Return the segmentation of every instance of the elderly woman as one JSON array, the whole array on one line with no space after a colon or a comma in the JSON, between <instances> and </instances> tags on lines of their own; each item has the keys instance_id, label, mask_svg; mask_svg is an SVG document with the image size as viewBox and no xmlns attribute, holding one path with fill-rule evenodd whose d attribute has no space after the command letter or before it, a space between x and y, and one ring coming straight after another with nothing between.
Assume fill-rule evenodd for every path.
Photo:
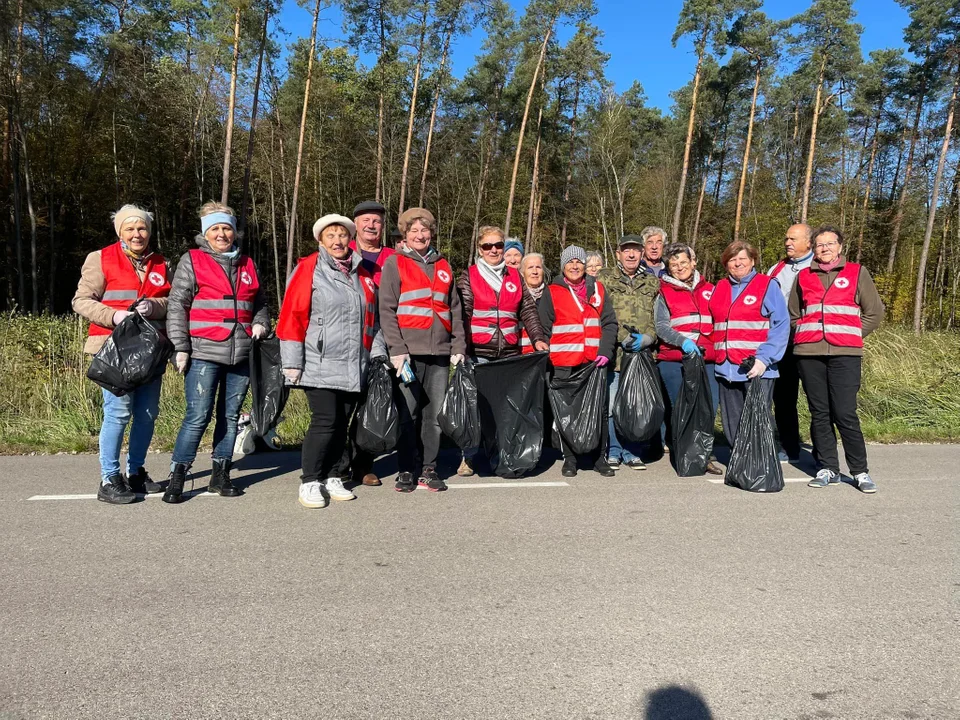
<instances>
[{"instance_id":1,"label":"elderly woman","mask_svg":"<svg viewBox=\"0 0 960 720\"><path fill-rule=\"evenodd\" d=\"M522 243L517 238L506 238L503 254L504 261L508 267L518 270L524 255L524 251Z\"/></svg>"},{"instance_id":2,"label":"elderly woman","mask_svg":"<svg viewBox=\"0 0 960 720\"><path fill-rule=\"evenodd\" d=\"M186 475L195 459L203 435L216 409L216 421L213 438L212 473L207 490L229 498L242 494L231 482L230 473L239 412L249 385L249 355L252 341L268 335L269 316L255 263L239 248L235 214L229 206L212 201L202 205L199 213L202 233L196 237L197 247L181 256L174 278L168 309L168 333L176 351L175 362L178 372L185 375L186 413L174 446L170 480L162 501L180 504Z\"/></svg>"},{"instance_id":3,"label":"elderly woman","mask_svg":"<svg viewBox=\"0 0 960 720\"><path fill-rule=\"evenodd\" d=\"M364 265L362 252L350 249L357 228L349 218L333 214L321 218L313 225L313 234L319 245L318 251L301 260L290 278L277 325L283 370L288 385L304 387L311 414L311 420L302 447L302 473L298 501L306 508L324 508L328 498L341 501L353 500L356 496L343 485L347 458L344 454L350 420L363 388L371 355L386 358L386 350L377 322L375 272Z\"/></svg>"},{"instance_id":4,"label":"elderly woman","mask_svg":"<svg viewBox=\"0 0 960 720\"><path fill-rule=\"evenodd\" d=\"M537 304L526 288L517 269L507 265L504 259L505 233L498 227L486 226L479 229L477 244L478 252L477 262L461 274L458 284L465 319L469 324L467 334L468 351L476 363L483 363L518 355L522 353L521 330L531 339L536 350L546 351L550 348L545 341L539 318ZM473 459L478 452L478 448L467 448L457 474L461 476L473 475Z\"/></svg>"},{"instance_id":5,"label":"elderly woman","mask_svg":"<svg viewBox=\"0 0 960 720\"><path fill-rule=\"evenodd\" d=\"M675 403L683 383L682 360L684 354L700 353L704 358L713 406L713 417L716 416L719 394L714 364L716 356L712 340L713 324L709 304L715 286L705 280L696 269L696 257L692 248L683 244L670 244L664 254L666 271L661 277L661 293L655 300L655 318L657 335L659 339L658 368L671 406ZM721 475L722 471L711 459L706 468L707 473ZM667 420L671 418L668 407Z\"/></svg>"},{"instance_id":6,"label":"elderly woman","mask_svg":"<svg viewBox=\"0 0 960 720\"><path fill-rule=\"evenodd\" d=\"M864 493L875 493L877 488L868 471L866 449L857 411L857 397L861 382L863 338L880 325L885 308L868 271L857 263L848 262L843 255L843 233L835 227L825 225L813 232L814 259L811 265L798 273L789 300L790 318L795 327L794 352L811 416L811 432L818 473L807 485L819 488L840 482L838 450L834 427L840 432L848 468L857 487Z\"/></svg>"},{"instance_id":7,"label":"elderly woman","mask_svg":"<svg viewBox=\"0 0 960 720\"><path fill-rule=\"evenodd\" d=\"M596 251L591 251L587 253L586 269L586 273L588 276L596 278L604 266L604 258L602 254Z\"/></svg>"},{"instance_id":8,"label":"elderly woman","mask_svg":"<svg viewBox=\"0 0 960 720\"><path fill-rule=\"evenodd\" d=\"M450 366L462 362L467 349L459 297L455 287L451 265L431 244L436 228L434 216L425 208L410 208L400 216L398 223L407 247L387 260L382 271L379 302L381 325L392 364L401 380L399 405L401 424L401 435L398 447L399 474L396 484L397 492L410 493L420 486L434 492L446 490L446 484L435 472L441 433L437 419L447 388Z\"/></svg>"},{"instance_id":9,"label":"elderly woman","mask_svg":"<svg viewBox=\"0 0 960 720\"><path fill-rule=\"evenodd\" d=\"M715 352L715 372L718 379L721 416L725 435L731 447L735 444L749 381L761 383L769 411L772 400L774 381L778 374L776 365L785 351L789 336L789 318L786 302L775 280L755 270L760 255L755 247L745 241L734 241L722 252L721 260L729 274L717 283L710 298L709 307L713 322L713 337Z\"/></svg>"},{"instance_id":10,"label":"elderly woman","mask_svg":"<svg viewBox=\"0 0 960 720\"><path fill-rule=\"evenodd\" d=\"M170 288L165 259L149 248L153 215L134 205L124 205L112 217L117 240L101 250L90 253L82 266L81 277L72 304L73 310L90 321L84 352L95 356L118 323L133 313L127 308L137 301L134 311L153 321L162 329ZM160 493L161 487L150 478L143 466L158 412L162 373L152 381L121 397L106 390L102 391L104 416L99 438L101 479L97 495L98 500L113 504L125 504L135 501L137 493ZM131 419L126 478L121 474L120 456L125 430Z\"/></svg>"},{"instance_id":11,"label":"elderly woman","mask_svg":"<svg viewBox=\"0 0 960 720\"><path fill-rule=\"evenodd\" d=\"M566 378L590 363L605 368L614 357L618 326L613 307L603 285L585 274L586 254L582 248L572 244L563 250L560 261L562 273L549 287L549 292L545 293L539 307L541 323L549 344L554 377ZM616 473L606 461L605 454L608 442L607 424L604 420L598 446L584 457L602 477L611 477ZM561 436L564 461L562 472L564 477L576 476L578 459Z\"/></svg>"},{"instance_id":12,"label":"elderly woman","mask_svg":"<svg viewBox=\"0 0 960 720\"><path fill-rule=\"evenodd\" d=\"M539 253L530 253L523 256L519 269L520 274L524 282L526 291L532 298L538 308L544 291L547 287L546 280L547 271L544 265L543 255ZM522 352L525 354L535 352L529 333L523 328L521 334L521 340Z\"/></svg>"}]
</instances>

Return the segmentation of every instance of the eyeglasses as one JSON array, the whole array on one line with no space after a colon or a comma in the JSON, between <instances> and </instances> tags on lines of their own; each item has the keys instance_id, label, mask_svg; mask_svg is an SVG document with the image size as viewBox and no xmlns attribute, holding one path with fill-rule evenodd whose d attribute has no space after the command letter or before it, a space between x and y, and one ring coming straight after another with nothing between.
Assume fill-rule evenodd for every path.
<instances>
[{"instance_id":1,"label":"eyeglasses","mask_svg":"<svg viewBox=\"0 0 960 720\"><path fill-rule=\"evenodd\" d=\"M820 243L815 245L815 249L819 250L822 249L826 249L839 246L839 242L833 241L835 242L824 243Z\"/></svg>"},{"instance_id":2,"label":"eyeglasses","mask_svg":"<svg viewBox=\"0 0 960 720\"><path fill-rule=\"evenodd\" d=\"M485 251L489 251L495 249L502 249L506 246L504 242L498 242L494 243L484 243L480 245L480 248Z\"/></svg>"}]
</instances>

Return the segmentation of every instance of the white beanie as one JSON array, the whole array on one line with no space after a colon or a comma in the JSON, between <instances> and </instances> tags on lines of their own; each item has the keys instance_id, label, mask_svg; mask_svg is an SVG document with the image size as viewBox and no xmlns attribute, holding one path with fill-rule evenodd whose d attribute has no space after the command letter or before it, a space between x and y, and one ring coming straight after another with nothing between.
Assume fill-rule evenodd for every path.
<instances>
[{"instance_id":1,"label":"white beanie","mask_svg":"<svg viewBox=\"0 0 960 720\"><path fill-rule=\"evenodd\" d=\"M123 223L131 218L135 218L143 220L147 227L148 232L152 232L152 228L153 214L135 205L129 204L123 206L117 211L113 213L112 218L117 236L119 237Z\"/></svg>"},{"instance_id":2,"label":"white beanie","mask_svg":"<svg viewBox=\"0 0 960 720\"><path fill-rule=\"evenodd\" d=\"M337 214L328 214L318 219L313 226L313 235L318 242L322 231L327 227L335 224L343 226L348 232L349 235L352 239L356 234L356 226L354 222L347 217Z\"/></svg>"}]
</instances>

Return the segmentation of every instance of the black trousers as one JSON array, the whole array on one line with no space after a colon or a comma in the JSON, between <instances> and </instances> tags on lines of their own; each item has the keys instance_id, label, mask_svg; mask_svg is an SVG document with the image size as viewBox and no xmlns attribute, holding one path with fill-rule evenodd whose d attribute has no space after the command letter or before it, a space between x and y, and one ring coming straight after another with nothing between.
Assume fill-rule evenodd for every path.
<instances>
[{"instance_id":1,"label":"black trousers","mask_svg":"<svg viewBox=\"0 0 960 720\"><path fill-rule=\"evenodd\" d=\"M852 475L868 472L866 449L857 410L857 396L861 383L862 358L849 356L800 356L797 361L811 416L811 432L814 450L814 457L818 469L824 468L840 473L837 440L834 428L839 431L848 468Z\"/></svg>"},{"instance_id":2,"label":"black trousers","mask_svg":"<svg viewBox=\"0 0 960 720\"><path fill-rule=\"evenodd\" d=\"M560 435L560 443L565 463L574 463L581 459L592 467L599 461L606 458L607 449L609 444L609 398L605 397L603 406L607 411L602 419L600 440L597 448L589 452L578 455L574 453L566 441ZM583 365L576 367L554 367L553 376L564 379L584 367ZM604 392L608 393L608 382L603 382ZM552 427L552 407L550 413ZM549 396L546 401L549 407Z\"/></svg>"},{"instance_id":3,"label":"black trousers","mask_svg":"<svg viewBox=\"0 0 960 720\"><path fill-rule=\"evenodd\" d=\"M724 434L731 448L733 448L737 437L746 397L750 382L759 382L763 388L768 409L772 400L775 379L763 378L758 378L752 381L732 382L718 376L720 412Z\"/></svg>"},{"instance_id":4,"label":"black trousers","mask_svg":"<svg viewBox=\"0 0 960 720\"><path fill-rule=\"evenodd\" d=\"M774 414L780 443L787 455L791 458L798 458L800 454L801 444L797 406L799 394L800 379L796 359L793 353L792 347L788 347L784 357L778 362L777 366L780 376L775 381L773 394Z\"/></svg>"},{"instance_id":5,"label":"black trousers","mask_svg":"<svg viewBox=\"0 0 960 720\"><path fill-rule=\"evenodd\" d=\"M397 449L399 472L409 472L417 476L426 469L435 469L440 445L441 433L437 418L445 396L449 378L450 356L410 356L410 365L417 379L409 384L399 383L395 394L400 420L400 437Z\"/></svg>"},{"instance_id":6,"label":"black trousers","mask_svg":"<svg viewBox=\"0 0 960 720\"><path fill-rule=\"evenodd\" d=\"M344 478L348 470L348 456L344 453L348 432L348 425L359 398L359 393L319 388L304 388L311 414L311 420L302 445L302 482L321 481L331 477Z\"/></svg>"}]
</instances>

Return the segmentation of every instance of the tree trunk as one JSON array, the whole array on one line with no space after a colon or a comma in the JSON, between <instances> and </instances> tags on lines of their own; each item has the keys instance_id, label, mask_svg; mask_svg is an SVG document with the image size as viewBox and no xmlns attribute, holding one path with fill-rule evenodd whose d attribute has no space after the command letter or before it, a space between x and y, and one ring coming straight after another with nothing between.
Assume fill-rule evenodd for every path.
<instances>
[{"instance_id":1,"label":"tree trunk","mask_svg":"<svg viewBox=\"0 0 960 720\"><path fill-rule=\"evenodd\" d=\"M893 272L907 193L916 143L919 135L919 129L926 88L924 80L921 83L917 106L904 172L903 182L898 200L890 233L891 237L891 244L888 256L886 272L889 274Z\"/></svg>"},{"instance_id":2,"label":"tree trunk","mask_svg":"<svg viewBox=\"0 0 960 720\"><path fill-rule=\"evenodd\" d=\"M700 191L698 201L691 241L691 248L695 249L698 240L700 223L702 213L702 209L708 180L709 168L712 158L713 152L711 151L707 158L703 173L703 177Z\"/></svg>"},{"instance_id":3,"label":"tree trunk","mask_svg":"<svg viewBox=\"0 0 960 720\"><path fill-rule=\"evenodd\" d=\"M575 143L579 100L581 88L578 80L575 86L568 153L569 157L564 189L562 208L563 216L560 238L561 247L565 247L568 227L570 190L572 186L572 180L574 163Z\"/></svg>"},{"instance_id":4,"label":"tree trunk","mask_svg":"<svg viewBox=\"0 0 960 720\"><path fill-rule=\"evenodd\" d=\"M24 169L25 196L31 227L31 264L32 310L33 314L39 314L39 279L37 253L37 220L32 198L32 182L25 130L20 126L20 139L23 156Z\"/></svg>"},{"instance_id":5,"label":"tree trunk","mask_svg":"<svg viewBox=\"0 0 960 720\"><path fill-rule=\"evenodd\" d=\"M703 61L708 34L706 28L697 46L698 57L695 71L693 89L684 152L681 174L671 232L672 232L674 242L679 240L681 214L687 176L689 169L698 95Z\"/></svg>"},{"instance_id":6,"label":"tree trunk","mask_svg":"<svg viewBox=\"0 0 960 720\"><path fill-rule=\"evenodd\" d=\"M11 145L12 187L12 208L17 276L17 295L18 305L21 310L26 307L26 293L24 265L24 256L22 222L21 177L19 142L19 120L14 110L15 101L8 104L8 115L13 139Z\"/></svg>"},{"instance_id":7,"label":"tree trunk","mask_svg":"<svg viewBox=\"0 0 960 720\"><path fill-rule=\"evenodd\" d=\"M380 80L378 96L378 121L377 144L377 162L375 186L375 201L380 203L384 194L383 184L384 144L385 112L385 95L386 75L385 71L386 47L385 11L383 1L379 6L380 46L379 62L380 68Z\"/></svg>"},{"instance_id":8,"label":"tree trunk","mask_svg":"<svg viewBox=\"0 0 960 720\"><path fill-rule=\"evenodd\" d=\"M401 174L401 182L398 209L398 216L403 213L404 207L414 124L416 107L423 56L424 43L427 26L427 19L429 4L425 3L421 24L421 29L410 104L405 150Z\"/></svg>"},{"instance_id":9,"label":"tree trunk","mask_svg":"<svg viewBox=\"0 0 960 720\"><path fill-rule=\"evenodd\" d=\"M227 119L223 169L223 174L221 198L222 203L227 203L229 186L232 141L236 95L237 76L238 70L241 10L239 3L235 13L234 48Z\"/></svg>"},{"instance_id":10,"label":"tree trunk","mask_svg":"<svg viewBox=\"0 0 960 720\"><path fill-rule=\"evenodd\" d=\"M534 93L536 89L538 76L544 61L546 52L556 18L554 17L550 22L543 41L534 74L529 89L519 132L512 173L506 215L504 225L504 234L509 236L510 226L515 196L517 178L526 125Z\"/></svg>"},{"instance_id":11,"label":"tree trunk","mask_svg":"<svg viewBox=\"0 0 960 720\"><path fill-rule=\"evenodd\" d=\"M745 190L751 150L753 128L759 87L761 79L761 67L758 62L756 70L753 92L743 159L737 197L733 242L738 241L742 214L743 200Z\"/></svg>"},{"instance_id":12,"label":"tree trunk","mask_svg":"<svg viewBox=\"0 0 960 720\"><path fill-rule=\"evenodd\" d=\"M419 195L418 206L423 206L426 189L427 177L435 123L438 107L443 85L443 75L456 22L457 14L450 23L444 42L443 50L437 72L438 78L432 106L426 143Z\"/></svg>"},{"instance_id":13,"label":"tree trunk","mask_svg":"<svg viewBox=\"0 0 960 720\"><path fill-rule=\"evenodd\" d=\"M269 169L270 186L269 184L270 194L271 232L271 236L277 294L278 306L282 304L283 293L280 272L280 265L278 249L278 239L276 217L274 172L272 160L269 156L266 158ZM273 146L272 127L271 129L271 149Z\"/></svg>"},{"instance_id":14,"label":"tree trunk","mask_svg":"<svg viewBox=\"0 0 960 720\"><path fill-rule=\"evenodd\" d=\"M310 47L304 93L304 98L299 132L298 147L290 212L290 221L288 226L286 268L286 277L289 278L293 270L293 262L294 248L297 231L297 207L304 140L308 109L310 88L316 43L316 33L321 4L322 0L317 0L313 17Z\"/></svg>"},{"instance_id":15,"label":"tree trunk","mask_svg":"<svg viewBox=\"0 0 960 720\"><path fill-rule=\"evenodd\" d=\"M933 185L927 221L921 254L919 262L914 304L914 333L920 333L922 326L923 298L926 267L939 197L939 191L951 139L958 88L960 84L960 61L957 65L957 75L954 82L949 105L947 121L944 136Z\"/></svg>"},{"instance_id":16,"label":"tree trunk","mask_svg":"<svg viewBox=\"0 0 960 720\"><path fill-rule=\"evenodd\" d=\"M256 123L257 119L258 105L263 60L267 36L269 16L269 9L265 9L264 14L263 29L261 39L253 95L250 125L242 192L241 211L239 221L239 229L242 234L246 227L247 201L249 196Z\"/></svg>"},{"instance_id":17,"label":"tree trunk","mask_svg":"<svg viewBox=\"0 0 960 720\"><path fill-rule=\"evenodd\" d=\"M825 58L821 64L814 104L806 169L803 190L800 219L800 223L807 223L810 193L812 181L819 117L821 113L821 102L826 63Z\"/></svg>"},{"instance_id":18,"label":"tree trunk","mask_svg":"<svg viewBox=\"0 0 960 720\"><path fill-rule=\"evenodd\" d=\"M882 101L881 106L875 120L875 125L870 156L866 173L866 180L862 205L860 227L858 237L856 257L856 262L861 263L863 240L868 217L869 202L872 188L872 174L878 146L879 127L881 118L883 111Z\"/></svg>"},{"instance_id":19,"label":"tree trunk","mask_svg":"<svg viewBox=\"0 0 960 720\"><path fill-rule=\"evenodd\" d=\"M526 231L524 242L524 252L527 253L533 252L533 235L534 213L538 188L539 165L542 134L543 103L542 102L538 113L537 130L537 139L535 147L531 184L531 191L529 203Z\"/></svg>"}]
</instances>

